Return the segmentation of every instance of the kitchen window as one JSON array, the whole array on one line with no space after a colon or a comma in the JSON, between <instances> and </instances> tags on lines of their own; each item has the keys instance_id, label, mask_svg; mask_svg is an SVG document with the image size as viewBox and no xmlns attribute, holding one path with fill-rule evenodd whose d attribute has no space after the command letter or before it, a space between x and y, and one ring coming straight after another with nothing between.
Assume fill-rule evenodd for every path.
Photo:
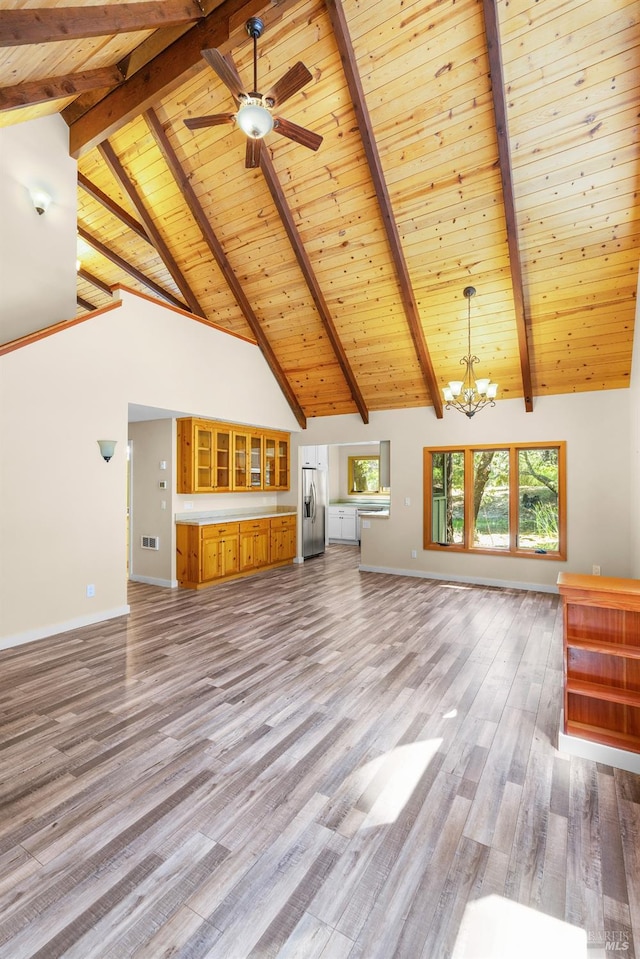
<instances>
[{"instance_id":1,"label":"kitchen window","mask_svg":"<svg viewBox=\"0 0 640 959\"><path fill-rule=\"evenodd\" d=\"M564 442L549 443L507 444L466 447L424 448L424 549L462 551L566 560L566 451Z\"/></svg>"},{"instance_id":2,"label":"kitchen window","mask_svg":"<svg viewBox=\"0 0 640 959\"><path fill-rule=\"evenodd\" d=\"M380 458L378 454L368 456L348 456L348 490L350 495L367 494L377 494L381 492L380 483Z\"/></svg>"}]
</instances>

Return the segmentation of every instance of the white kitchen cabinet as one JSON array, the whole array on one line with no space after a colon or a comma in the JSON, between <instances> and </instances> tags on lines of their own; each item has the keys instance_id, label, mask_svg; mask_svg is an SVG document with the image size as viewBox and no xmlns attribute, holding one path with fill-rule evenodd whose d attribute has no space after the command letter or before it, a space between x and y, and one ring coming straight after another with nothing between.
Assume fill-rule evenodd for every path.
<instances>
[{"instance_id":1,"label":"white kitchen cabinet","mask_svg":"<svg viewBox=\"0 0 640 959\"><path fill-rule=\"evenodd\" d=\"M357 542L356 517L356 507L329 506L329 540L353 542Z\"/></svg>"},{"instance_id":2,"label":"white kitchen cabinet","mask_svg":"<svg viewBox=\"0 0 640 959\"><path fill-rule=\"evenodd\" d=\"M328 446L324 445L318 446L306 446L302 447L302 466L326 470L328 469Z\"/></svg>"}]
</instances>

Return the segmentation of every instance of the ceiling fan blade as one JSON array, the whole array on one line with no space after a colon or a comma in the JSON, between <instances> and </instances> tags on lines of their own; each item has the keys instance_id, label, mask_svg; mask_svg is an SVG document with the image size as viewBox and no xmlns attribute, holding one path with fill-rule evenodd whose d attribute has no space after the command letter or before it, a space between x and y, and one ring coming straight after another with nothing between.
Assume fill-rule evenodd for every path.
<instances>
[{"instance_id":1,"label":"ceiling fan blade","mask_svg":"<svg viewBox=\"0 0 640 959\"><path fill-rule=\"evenodd\" d=\"M215 126L234 122L235 114L218 114L186 119L183 122L188 129L192 130Z\"/></svg>"},{"instance_id":2,"label":"ceiling fan blade","mask_svg":"<svg viewBox=\"0 0 640 959\"><path fill-rule=\"evenodd\" d=\"M260 139L247 138L246 156L245 163L245 168L248 169L258 168L260 163L260 156L262 144L262 140Z\"/></svg>"},{"instance_id":3,"label":"ceiling fan blade","mask_svg":"<svg viewBox=\"0 0 640 959\"><path fill-rule=\"evenodd\" d=\"M273 101L273 106L278 107L306 85L312 78L311 73L302 62L297 62L294 66L290 68L278 82L263 96Z\"/></svg>"},{"instance_id":4,"label":"ceiling fan blade","mask_svg":"<svg viewBox=\"0 0 640 959\"><path fill-rule=\"evenodd\" d=\"M274 120L274 130L286 137L312 150L317 151L323 141L323 137L284 118L276 117Z\"/></svg>"},{"instance_id":5,"label":"ceiling fan blade","mask_svg":"<svg viewBox=\"0 0 640 959\"><path fill-rule=\"evenodd\" d=\"M233 63L221 54L217 48L209 48L201 51L201 55L230 91L236 102L239 102L240 95L243 93L243 85Z\"/></svg>"}]
</instances>

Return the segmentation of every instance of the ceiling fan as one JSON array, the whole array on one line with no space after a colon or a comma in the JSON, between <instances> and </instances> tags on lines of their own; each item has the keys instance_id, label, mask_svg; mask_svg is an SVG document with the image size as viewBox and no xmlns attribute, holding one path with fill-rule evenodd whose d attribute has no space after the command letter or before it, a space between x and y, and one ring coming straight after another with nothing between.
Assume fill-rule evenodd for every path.
<instances>
[{"instance_id":1,"label":"ceiling fan","mask_svg":"<svg viewBox=\"0 0 640 959\"><path fill-rule=\"evenodd\" d=\"M202 56L230 91L238 106L237 112L198 117L184 120L185 125L191 130L235 122L247 136L247 142L245 166L249 168L258 168L263 137L272 130L314 151L318 149L323 140L321 136L279 116L274 116L273 111L305 86L312 78L311 72L299 61L265 94L258 93L257 66L257 41L264 31L263 21L257 17L251 17L246 23L246 31L253 40L253 77L254 89L248 93L243 92L242 83L232 62L215 48L203 50Z\"/></svg>"}]
</instances>

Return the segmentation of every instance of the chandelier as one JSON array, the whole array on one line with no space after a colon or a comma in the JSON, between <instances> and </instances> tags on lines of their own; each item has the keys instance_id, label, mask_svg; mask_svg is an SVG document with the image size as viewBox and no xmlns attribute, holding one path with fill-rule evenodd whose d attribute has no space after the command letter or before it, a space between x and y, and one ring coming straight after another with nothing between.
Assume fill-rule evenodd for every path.
<instances>
[{"instance_id":1,"label":"chandelier","mask_svg":"<svg viewBox=\"0 0 640 959\"><path fill-rule=\"evenodd\" d=\"M462 291L468 303L468 354L460 360L460 364L466 367L465 374L463 380L450 381L443 391L447 409L457 409L470 418L479 410L483 409L486 405L494 406L498 385L487 378L475 379L473 367L479 360L471 351L471 336L470 309L471 299L476 293L476 288L469 286Z\"/></svg>"}]
</instances>

